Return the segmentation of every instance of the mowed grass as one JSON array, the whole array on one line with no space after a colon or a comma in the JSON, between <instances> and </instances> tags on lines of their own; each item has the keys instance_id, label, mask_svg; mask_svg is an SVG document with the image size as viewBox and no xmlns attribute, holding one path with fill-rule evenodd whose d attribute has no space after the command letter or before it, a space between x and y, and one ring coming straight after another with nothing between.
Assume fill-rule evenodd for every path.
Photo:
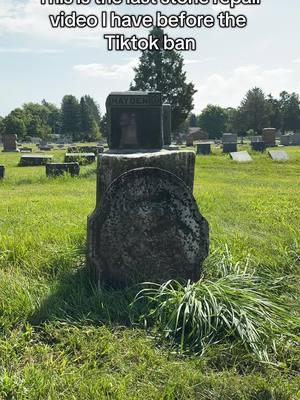
<instances>
[{"instance_id":1,"label":"mowed grass","mask_svg":"<svg viewBox=\"0 0 300 400\"><path fill-rule=\"evenodd\" d=\"M20 155L0 153L0 164L6 165L6 179L0 183L0 399L226 399L293 399L300 399L300 341L286 341L279 346L276 357L269 363L261 363L250 353L235 348L230 351L221 344L212 346L204 355L179 354L176 350L130 322L129 307L136 289L124 291L97 290L89 280L85 265L86 222L95 205L96 165L82 167L80 177L45 178L45 167L17 167ZM254 163L238 164L215 148L213 156L197 156L194 194L201 211L210 223L211 253L205 264L205 275L212 277L216 276L222 260L243 265L250 259L250 268L275 278L287 277L282 290L277 291L283 302L299 299L299 292L294 287L300 276L300 147L284 148L289 153L290 161L283 163L272 162L266 155L252 154ZM63 158L63 152L56 150L51 153L60 162Z\"/></svg>"}]
</instances>

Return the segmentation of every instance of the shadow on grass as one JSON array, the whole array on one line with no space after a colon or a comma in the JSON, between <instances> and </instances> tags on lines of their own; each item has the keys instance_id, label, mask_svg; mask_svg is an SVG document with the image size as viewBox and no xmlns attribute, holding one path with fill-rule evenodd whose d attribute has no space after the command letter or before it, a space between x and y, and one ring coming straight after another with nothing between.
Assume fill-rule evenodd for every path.
<instances>
[{"instance_id":1,"label":"shadow on grass","mask_svg":"<svg viewBox=\"0 0 300 400\"><path fill-rule=\"evenodd\" d=\"M111 288L104 288L98 289L91 283L87 267L83 267L73 273L66 273L62 274L57 282L52 287L49 296L44 300L39 308L30 319L30 323L36 325L50 321L66 321L83 322L93 324L98 324L125 325L130 325L130 304L133 300L136 293L139 287L135 287L119 290L115 290Z\"/></svg>"}]
</instances>

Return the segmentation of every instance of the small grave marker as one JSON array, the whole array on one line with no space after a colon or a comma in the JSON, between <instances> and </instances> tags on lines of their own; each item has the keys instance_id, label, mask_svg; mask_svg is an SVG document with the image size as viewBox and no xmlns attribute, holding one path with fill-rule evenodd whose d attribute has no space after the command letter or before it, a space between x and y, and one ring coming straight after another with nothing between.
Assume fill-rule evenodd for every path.
<instances>
[{"instance_id":1,"label":"small grave marker","mask_svg":"<svg viewBox=\"0 0 300 400\"><path fill-rule=\"evenodd\" d=\"M253 161L253 160L247 151L241 151L239 152L231 152L230 155L233 160L239 162L249 162Z\"/></svg>"},{"instance_id":2,"label":"small grave marker","mask_svg":"<svg viewBox=\"0 0 300 400\"><path fill-rule=\"evenodd\" d=\"M31 155L22 155L19 164L19 166L36 166L45 165L48 163L52 162L53 155L37 154L33 154Z\"/></svg>"},{"instance_id":3,"label":"small grave marker","mask_svg":"<svg viewBox=\"0 0 300 400\"><path fill-rule=\"evenodd\" d=\"M288 154L284 151L269 151L268 153L272 160L279 161L288 161L289 159Z\"/></svg>"}]
</instances>

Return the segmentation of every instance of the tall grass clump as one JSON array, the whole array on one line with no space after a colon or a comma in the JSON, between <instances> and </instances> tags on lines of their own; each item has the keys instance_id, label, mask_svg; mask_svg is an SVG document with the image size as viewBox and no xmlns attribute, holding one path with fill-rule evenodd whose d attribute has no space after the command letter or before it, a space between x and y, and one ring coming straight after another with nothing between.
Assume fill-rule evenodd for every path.
<instances>
[{"instance_id":1,"label":"tall grass clump","mask_svg":"<svg viewBox=\"0 0 300 400\"><path fill-rule=\"evenodd\" d=\"M189 281L185 284L171 280L161 285L153 283L145 283L132 304L133 314L136 307L142 307L140 318L147 327L153 326L159 334L168 339L174 344L179 345L180 351L191 351L202 354L209 345L220 343L228 344L230 348L237 346L241 346L248 352L254 353L260 360L269 361L268 351L276 352L276 340L282 341L284 339L295 340L293 333L300 325L300 319L293 312L288 304L283 302L278 295L278 286L281 285L281 280L267 281L265 276L261 277L252 272L248 272L247 267L241 268L237 262L234 269L223 267L219 272L218 277L213 280L202 278L195 284Z\"/></svg>"}]
</instances>

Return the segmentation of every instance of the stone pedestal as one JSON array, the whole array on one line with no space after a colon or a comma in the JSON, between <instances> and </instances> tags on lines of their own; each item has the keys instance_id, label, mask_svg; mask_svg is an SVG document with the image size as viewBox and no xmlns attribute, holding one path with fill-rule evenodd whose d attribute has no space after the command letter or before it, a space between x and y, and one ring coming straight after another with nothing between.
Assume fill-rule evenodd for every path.
<instances>
[{"instance_id":1,"label":"stone pedestal","mask_svg":"<svg viewBox=\"0 0 300 400\"><path fill-rule=\"evenodd\" d=\"M126 153L121 151L110 151L103 153L98 156L97 181L97 205L100 205L102 197L109 186L115 179L124 173L134 169L145 167L156 167L170 172L174 174L179 178L193 191L195 159L195 153L192 151L172 151L163 149L159 151L155 151Z\"/></svg>"}]
</instances>

